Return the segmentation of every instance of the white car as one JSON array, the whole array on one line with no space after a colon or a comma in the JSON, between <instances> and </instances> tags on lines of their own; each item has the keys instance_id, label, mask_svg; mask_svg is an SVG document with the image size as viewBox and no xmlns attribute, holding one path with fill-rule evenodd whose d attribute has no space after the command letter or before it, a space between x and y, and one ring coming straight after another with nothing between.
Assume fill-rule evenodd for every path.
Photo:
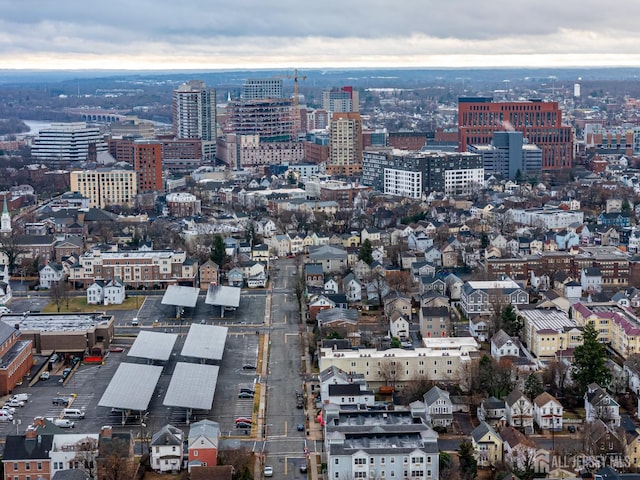
<instances>
[{"instance_id":1,"label":"white car","mask_svg":"<svg viewBox=\"0 0 640 480\"><path fill-rule=\"evenodd\" d=\"M273 467L269 465L266 465L264 468L264 476L267 477L272 477L273 475Z\"/></svg>"},{"instance_id":2,"label":"white car","mask_svg":"<svg viewBox=\"0 0 640 480\"><path fill-rule=\"evenodd\" d=\"M23 407L25 404L25 402L14 398L11 398L11 399L6 402L5 402L4 406L13 407Z\"/></svg>"},{"instance_id":3,"label":"white car","mask_svg":"<svg viewBox=\"0 0 640 480\"><path fill-rule=\"evenodd\" d=\"M12 415L15 414L15 408L6 405L2 407L1 406L0 410L5 411Z\"/></svg>"},{"instance_id":4,"label":"white car","mask_svg":"<svg viewBox=\"0 0 640 480\"><path fill-rule=\"evenodd\" d=\"M61 428L74 428L75 424L76 423L68 419L65 419L55 418L52 423L57 426Z\"/></svg>"},{"instance_id":5,"label":"white car","mask_svg":"<svg viewBox=\"0 0 640 480\"><path fill-rule=\"evenodd\" d=\"M4 410L0 410L0 420L1 422L5 422L12 421L14 417L13 416L13 415Z\"/></svg>"}]
</instances>

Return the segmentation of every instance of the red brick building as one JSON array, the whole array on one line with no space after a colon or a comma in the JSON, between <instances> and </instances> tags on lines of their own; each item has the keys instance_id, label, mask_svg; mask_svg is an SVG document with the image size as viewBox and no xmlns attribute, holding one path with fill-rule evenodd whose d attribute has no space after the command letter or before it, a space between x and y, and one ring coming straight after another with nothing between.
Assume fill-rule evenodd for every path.
<instances>
[{"instance_id":1,"label":"red brick building","mask_svg":"<svg viewBox=\"0 0 640 480\"><path fill-rule=\"evenodd\" d=\"M403 150L418 151L422 149L425 145L427 140L427 134L424 132L390 132L388 135L388 145L391 147Z\"/></svg>"},{"instance_id":2,"label":"red brick building","mask_svg":"<svg viewBox=\"0 0 640 480\"><path fill-rule=\"evenodd\" d=\"M573 135L572 128L568 126L562 126L562 114L557 102L528 101L512 102L495 102L489 97L461 97L458 102L458 119L459 151L465 151L467 145L487 145L491 143L494 132L499 131L511 130L521 131L530 144L535 144L541 149L543 154L542 165L543 170L558 170L570 168L573 164Z\"/></svg>"},{"instance_id":3,"label":"red brick building","mask_svg":"<svg viewBox=\"0 0 640 480\"><path fill-rule=\"evenodd\" d=\"M138 141L133 144L134 169L138 175L138 193L151 192L159 192L163 191L162 171L162 143L155 141Z\"/></svg>"},{"instance_id":4,"label":"red brick building","mask_svg":"<svg viewBox=\"0 0 640 480\"><path fill-rule=\"evenodd\" d=\"M0 366L0 395L6 395L13 390L18 383L22 381L24 376L28 373L33 364L32 343L30 340L22 338L20 331L5 323L0 323L0 357L2 360L2 366Z\"/></svg>"}]
</instances>

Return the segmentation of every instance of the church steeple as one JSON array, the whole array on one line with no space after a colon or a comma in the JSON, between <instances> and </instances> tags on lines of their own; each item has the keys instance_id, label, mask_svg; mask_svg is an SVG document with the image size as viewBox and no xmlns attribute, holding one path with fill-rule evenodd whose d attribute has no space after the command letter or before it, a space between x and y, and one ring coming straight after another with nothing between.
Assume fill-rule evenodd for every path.
<instances>
[{"instance_id":1,"label":"church steeple","mask_svg":"<svg viewBox=\"0 0 640 480\"><path fill-rule=\"evenodd\" d=\"M11 218L9 214L7 202L7 193L5 193L3 201L3 207L2 214L0 218L0 234L7 234L12 232Z\"/></svg>"}]
</instances>

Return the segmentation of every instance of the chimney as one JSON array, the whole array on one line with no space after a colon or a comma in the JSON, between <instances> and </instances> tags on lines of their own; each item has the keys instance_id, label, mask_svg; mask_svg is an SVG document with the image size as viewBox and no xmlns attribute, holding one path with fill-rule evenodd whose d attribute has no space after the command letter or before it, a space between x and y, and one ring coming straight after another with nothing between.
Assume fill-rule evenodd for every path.
<instances>
[{"instance_id":1,"label":"chimney","mask_svg":"<svg viewBox=\"0 0 640 480\"><path fill-rule=\"evenodd\" d=\"M31 426L28 426L25 432L25 439L35 439L37 436L37 429L38 428L33 425L29 425Z\"/></svg>"},{"instance_id":2,"label":"chimney","mask_svg":"<svg viewBox=\"0 0 640 480\"><path fill-rule=\"evenodd\" d=\"M36 430L39 427L45 427L45 418L41 416L39 416L34 418L33 426Z\"/></svg>"},{"instance_id":3,"label":"chimney","mask_svg":"<svg viewBox=\"0 0 640 480\"><path fill-rule=\"evenodd\" d=\"M111 438L112 436L112 427L110 426L104 426L101 428L100 437L103 438Z\"/></svg>"}]
</instances>

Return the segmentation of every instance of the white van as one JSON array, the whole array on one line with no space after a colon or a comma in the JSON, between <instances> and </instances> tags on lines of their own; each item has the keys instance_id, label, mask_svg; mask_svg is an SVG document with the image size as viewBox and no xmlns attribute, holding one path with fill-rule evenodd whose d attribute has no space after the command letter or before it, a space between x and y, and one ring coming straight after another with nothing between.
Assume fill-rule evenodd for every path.
<instances>
[{"instance_id":1,"label":"white van","mask_svg":"<svg viewBox=\"0 0 640 480\"><path fill-rule=\"evenodd\" d=\"M79 409L73 408L67 408L63 410L63 416L64 418L75 419L84 419L85 415L85 412Z\"/></svg>"},{"instance_id":2,"label":"white van","mask_svg":"<svg viewBox=\"0 0 640 480\"><path fill-rule=\"evenodd\" d=\"M139 324L139 319L136 317L132 319L131 325L134 326L138 326Z\"/></svg>"}]
</instances>

